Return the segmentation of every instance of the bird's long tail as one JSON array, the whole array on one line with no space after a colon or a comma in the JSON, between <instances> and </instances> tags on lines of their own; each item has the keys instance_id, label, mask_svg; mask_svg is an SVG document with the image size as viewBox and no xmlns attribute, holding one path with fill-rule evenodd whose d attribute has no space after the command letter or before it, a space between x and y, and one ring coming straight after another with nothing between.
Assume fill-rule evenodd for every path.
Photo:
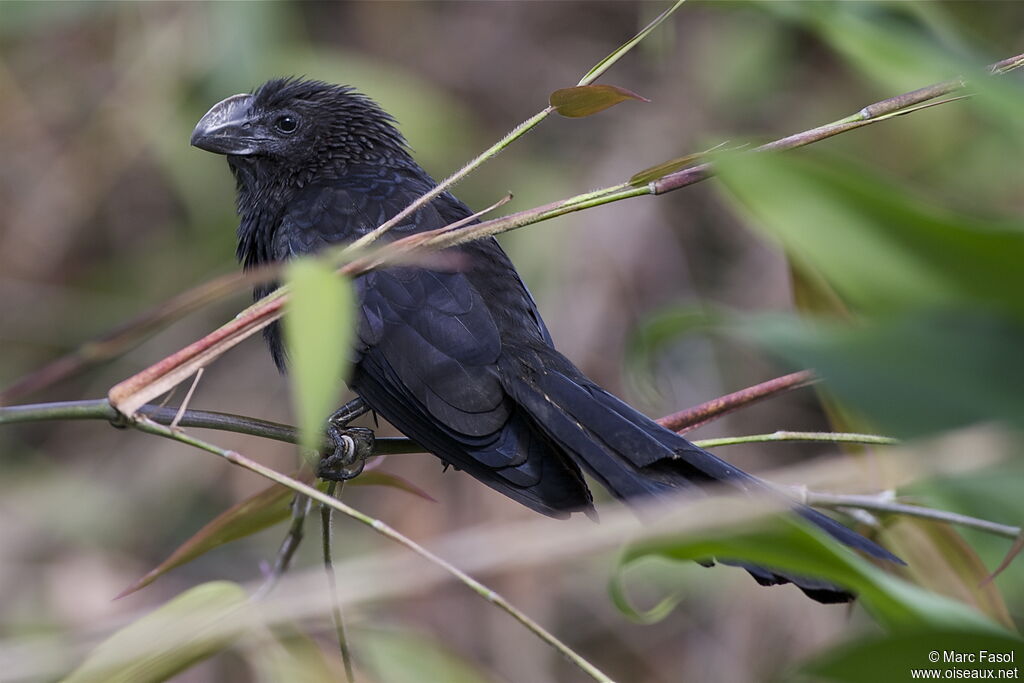
<instances>
[{"instance_id":1,"label":"bird's long tail","mask_svg":"<svg viewBox=\"0 0 1024 683\"><path fill-rule=\"evenodd\" d=\"M662 427L593 383L556 351L529 349L527 362L505 369L504 380L506 389L546 435L615 496L626 501L693 488L712 482L725 482L747 491L765 491L765 485L759 480ZM743 567L762 585L793 583L818 602L845 602L852 598L848 592L824 581L725 559L719 561ZM825 515L805 506L795 506L795 512L842 543L877 558L902 563L895 555ZM522 361L524 354L511 354Z\"/></svg>"}]
</instances>

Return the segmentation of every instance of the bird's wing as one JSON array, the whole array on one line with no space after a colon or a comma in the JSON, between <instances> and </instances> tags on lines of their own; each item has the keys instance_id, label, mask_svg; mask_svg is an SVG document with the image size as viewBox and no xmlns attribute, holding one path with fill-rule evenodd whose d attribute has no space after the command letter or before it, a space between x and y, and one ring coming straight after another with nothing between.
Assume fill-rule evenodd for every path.
<instances>
[{"instance_id":1,"label":"bird's wing","mask_svg":"<svg viewBox=\"0 0 1024 683\"><path fill-rule=\"evenodd\" d=\"M353 386L368 404L407 435L455 466L468 471L483 482L546 514L589 507L590 497L577 467L558 454L519 411L502 386L497 365L503 342L491 308L466 271L448 272L410 267L395 267L368 272L354 280L361 304ZM282 259L313 252L329 244L350 241L389 218L430 187L380 176L346 176L344 182L307 190L289 206L274 237L275 257ZM443 215L432 203L392 231L397 236L438 228L451 222L452 207ZM471 260L478 250L464 251ZM472 271L472 261L462 265Z\"/></svg>"}]
</instances>

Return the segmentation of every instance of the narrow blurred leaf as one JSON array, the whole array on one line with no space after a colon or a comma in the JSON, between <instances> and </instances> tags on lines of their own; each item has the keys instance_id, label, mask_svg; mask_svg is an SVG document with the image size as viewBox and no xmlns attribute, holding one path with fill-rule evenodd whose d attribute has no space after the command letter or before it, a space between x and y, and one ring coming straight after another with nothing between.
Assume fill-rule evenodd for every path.
<instances>
[{"instance_id":1,"label":"narrow blurred leaf","mask_svg":"<svg viewBox=\"0 0 1024 683\"><path fill-rule=\"evenodd\" d=\"M199 531L183 543L168 557L156 567L119 594L116 599L129 595L150 584L168 571L185 564L218 547L256 533L288 519L290 515L290 504L295 492L281 484L274 484L229 508L202 527ZM400 476L380 471L365 471L356 478L348 482L348 486L382 486L398 489L432 502L438 502L423 490ZM292 478L308 483L313 480L307 469L290 474ZM326 483L321 481L316 486L322 490L326 488Z\"/></svg>"},{"instance_id":2,"label":"narrow blurred leaf","mask_svg":"<svg viewBox=\"0 0 1024 683\"><path fill-rule=\"evenodd\" d=\"M294 492L281 484L275 484L236 504L216 517L205 525L195 534L183 543L168 557L155 568L119 594L117 598L124 597L148 585L172 569L187 563L217 547L248 536L288 519L290 501Z\"/></svg>"},{"instance_id":3,"label":"narrow blurred leaf","mask_svg":"<svg viewBox=\"0 0 1024 683\"><path fill-rule=\"evenodd\" d=\"M550 104L562 116L573 118L585 117L597 113L630 99L647 102L647 99L627 89L610 85L586 85L560 89L553 92L550 97Z\"/></svg>"},{"instance_id":4,"label":"narrow blurred leaf","mask_svg":"<svg viewBox=\"0 0 1024 683\"><path fill-rule=\"evenodd\" d=\"M1024 223L1009 221L993 221L956 213L916 200L894 180L875 177L877 172L833 158L826 163L809 159L806 152L800 155L751 154L721 158L717 165L728 198L753 227L779 241L796 262L812 265L838 293L842 299L861 312L905 310L910 307L968 305L1002 309L1024 319L1024 267Z\"/></svg>"},{"instance_id":5,"label":"narrow blurred leaf","mask_svg":"<svg viewBox=\"0 0 1024 683\"><path fill-rule=\"evenodd\" d=\"M229 646L238 637L236 633L223 634L218 628L226 617L247 603L247 594L238 584L220 581L202 584L179 595L151 613L121 629L97 647L77 669L64 679L64 683L142 683L164 681Z\"/></svg>"},{"instance_id":6,"label":"narrow blurred leaf","mask_svg":"<svg viewBox=\"0 0 1024 683\"><path fill-rule=\"evenodd\" d=\"M381 486L393 488L404 491L428 501L436 503L436 499L431 496L422 489L404 478L394 474L377 471L363 472L357 477L347 482L346 486Z\"/></svg>"},{"instance_id":7,"label":"narrow blurred leaf","mask_svg":"<svg viewBox=\"0 0 1024 683\"><path fill-rule=\"evenodd\" d=\"M674 5L660 14L632 38L604 58L588 71L580 81L578 85L588 85L598 78L623 56L639 43L659 25L680 7L685 0L677 0Z\"/></svg>"},{"instance_id":8,"label":"narrow blurred leaf","mask_svg":"<svg viewBox=\"0 0 1024 683\"><path fill-rule=\"evenodd\" d=\"M839 683L877 683L881 681L912 680L911 670L937 670L938 676L920 675L942 680L983 678L982 670L1015 669L1024 656L1024 642L1014 635L979 632L971 628L949 628L894 634L883 637L870 637L841 645L810 661L801 668L802 673L812 676L815 681L833 681ZM990 654L1005 654L1013 656L1013 663L983 662L950 664L942 661L945 652L976 655L983 651Z\"/></svg>"},{"instance_id":9,"label":"narrow blurred leaf","mask_svg":"<svg viewBox=\"0 0 1024 683\"><path fill-rule=\"evenodd\" d=\"M389 683L422 683L426 681L443 681L447 683L482 683L488 680L487 676L448 650L440 643L421 635L409 632L362 631L359 635L360 649L367 668L377 680Z\"/></svg>"},{"instance_id":10,"label":"narrow blurred leaf","mask_svg":"<svg viewBox=\"0 0 1024 683\"><path fill-rule=\"evenodd\" d=\"M267 683L277 683L291 681L306 683L336 683L344 680L345 672L340 659L336 657L332 658L313 640L292 626L277 626L272 630L276 640L270 644L261 644L256 653L257 665L261 680Z\"/></svg>"},{"instance_id":11,"label":"narrow blurred leaf","mask_svg":"<svg viewBox=\"0 0 1024 683\"><path fill-rule=\"evenodd\" d=\"M850 311L832 287L812 266L794 263L792 259L788 259L795 308L802 313L819 315L826 318L848 321L852 318ZM818 384L814 389L833 431L853 433L877 433L877 429L861 416L856 414L836 399L828 390L826 384ZM864 453L870 449L862 445L852 444L842 444L838 447L848 453Z\"/></svg>"},{"instance_id":12,"label":"narrow blurred leaf","mask_svg":"<svg viewBox=\"0 0 1024 683\"><path fill-rule=\"evenodd\" d=\"M676 158L654 166L645 169L633 175L628 181L630 185L638 187L659 179L669 174L682 169L692 164L707 155L700 153L695 153Z\"/></svg>"},{"instance_id":13,"label":"narrow blurred leaf","mask_svg":"<svg viewBox=\"0 0 1024 683\"><path fill-rule=\"evenodd\" d=\"M1010 629L1015 628L1000 591L993 583L983 584L988 574L986 567L971 546L949 525L912 517L901 517L886 525L883 534L885 545L907 562L907 567L899 569L913 582L925 588L970 605Z\"/></svg>"},{"instance_id":14,"label":"narrow blurred leaf","mask_svg":"<svg viewBox=\"0 0 1024 683\"><path fill-rule=\"evenodd\" d=\"M700 561L715 557L749 562L790 572L824 579L854 591L870 613L887 629L904 631L924 627L968 627L987 632L1004 633L1001 627L984 616L964 605L926 591L887 574L819 532L793 517L779 516L760 524L717 533L712 537L695 534L644 542L627 551L619 572L635 559L652 554L675 559ZM621 576L615 576L612 581L621 581Z\"/></svg>"},{"instance_id":15,"label":"narrow blurred leaf","mask_svg":"<svg viewBox=\"0 0 1024 683\"><path fill-rule=\"evenodd\" d=\"M1010 566L1010 565L1024 550L1024 532L1022 532L1015 540L1007 554L996 569L991 572L982 582L983 585L991 585L992 581Z\"/></svg>"},{"instance_id":16,"label":"narrow blurred leaf","mask_svg":"<svg viewBox=\"0 0 1024 683\"><path fill-rule=\"evenodd\" d=\"M307 450L315 450L322 444L325 420L338 404L337 399L342 387L343 372L350 354L350 341L352 336L354 300L350 282L345 278L337 276L327 264L311 259L300 259L289 264L286 271L291 294L284 320L284 329L290 358L293 398L299 424L301 444Z\"/></svg>"},{"instance_id":17,"label":"narrow blurred leaf","mask_svg":"<svg viewBox=\"0 0 1024 683\"><path fill-rule=\"evenodd\" d=\"M951 45L937 37L924 34L920 23L907 20L905 16L901 17L902 8L827 6L823 3L808 3L816 6L802 8L818 34L831 43L836 50L864 72L877 81L889 92L903 92L956 77L963 72L965 59L958 61Z\"/></svg>"},{"instance_id":18,"label":"narrow blurred leaf","mask_svg":"<svg viewBox=\"0 0 1024 683\"><path fill-rule=\"evenodd\" d=\"M796 263L789 259L789 270L793 293L794 304L797 310L803 313L830 315L843 320L850 318L850 312L847 306L823 276L812 266Z\"/></svg>"}]
</instances>

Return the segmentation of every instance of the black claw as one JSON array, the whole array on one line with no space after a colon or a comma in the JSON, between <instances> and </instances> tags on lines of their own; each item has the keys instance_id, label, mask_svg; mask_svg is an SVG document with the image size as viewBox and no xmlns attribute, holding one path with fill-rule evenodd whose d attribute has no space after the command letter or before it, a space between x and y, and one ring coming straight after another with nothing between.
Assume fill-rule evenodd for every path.
<instances>
[{"instance_id":1,"label":"black claw","mask_svg":"<svg viewBox=\"0 0 1024 683\"><path fill-rule=\"evenodd\" d=\"M374 434L372 430L360 427L340 427L332 422L326 430L329 443L333 446L332 452L322 457L317 468L317 476L322 479L333 481L345 481L356 477L361 473L367 459L373 454L374 444Z\"/></svg>"}]
</instances>

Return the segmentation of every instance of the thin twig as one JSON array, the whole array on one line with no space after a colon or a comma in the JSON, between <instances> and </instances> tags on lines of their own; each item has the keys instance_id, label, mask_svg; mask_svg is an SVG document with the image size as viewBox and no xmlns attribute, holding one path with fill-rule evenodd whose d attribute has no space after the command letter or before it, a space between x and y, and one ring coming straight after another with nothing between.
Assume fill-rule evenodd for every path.
<instances>
[{"instance_id":1,"label":"thin twig","mask_svg":"<svg viewBox=\"0 0 1024 683\"><path fill-rule=\"evenodd\" d=\"M169 425L171 429L177 428L187 408L204 372L205 368L199 368L195 375L193 382L190 387L177 411L174 418Z\"/></svg>"},{"instance_id":2,"label":"thin twig","mask_svg":"<svg viewBox=\"0 0 1024 683\"><path fill-rule=\"evenodd\" d=\"M939 510L893 503L876 496L848 496L807 492L807 503L813 506L864 509L923 517L960 524L1014 539L1020 532L1019 528ZM6 407L0 408L0 425L49 420L101 419L117 422L118 414L104 399L99 400ZM180 425L224 430L253 435L292 443L296 443L296 431L293 427L247 417L203 411L186 411ZM894 439L878 435L834 433L777 432L770 434L697 441L698 445L708 448L729 444L780 441L811 441L869 443L883 445L898 443ZM423 452L422 448L407 439L376 439L376 454L393 454ZM173 411L148 406L139 412L150 416L155 427L157 421L169 422L173 417ZM373 526L373 521L359 520ZM213 451L225 458L222 451Z\"/></svg>"},{"instance_id":3,"label":"thin twig","mask_svg":"<svg viewBox=\"0 0 1024 683\"><path fill-rule=\"evenodd\" d=\"M291 504L292 520L289 529L278 550L274 564L267 573L263 583L253 596L253 600L260 600L266 597L273 589L287 570L304 537L304 525L309 511L311 500L306 496L296 492Z\"/></svg>"},{"instance_id":4,"label":"thin twig","mask_svg":"<svg viewBox=\"0 0 1024 683\"><path fill-rule=\"evenodd\" d=\"M1022 532L1021 528L946 511L894 502L889 494L885 493L878 495L836 494L808 491L802 491L797 495L801 501L811 506L832 509L849 508L877 512L910 516L958 525L1013 539L1017 538Z\"/></svg>"},{"instance_id":5,"label":"thin twig","mask_svg":"<svg viewBox=\"0 0 1024 683\"><path fill-rule=\"evenodd\" d=\"M692 408L664 416L656 421L663 426L681 433L686 433L717 418L758 401L766 399L791 390L808 386L818 380L811 371L800 371L766 381L706 402Z\"/></svg>"},{"instance_id":6,"label":"thin twig","mask_svg":"<svg viewBox=\"0 0 1024 683\"><path fill-rule=\"evenodd\" d=\"M339 649L345 670L347 683L354 683L355 679L350 648L346 633L345 623L337 589L337 578L333 567L332 548L333 508L321 505L320 509L321 521L321 542L331 610L332 620L335 626ZM329 496L339 498L344 488L344 482L338 483L331 480L325 492Z\"/></svg>"},{"instance_id":7,"label":"thin twig","mask_svg":"<svg viewBox=\"0 0 1024 683\"><path fill-rule=\"evenodd\" d=\"M809 385L815 380L810 372L804 371L776 378L709 401L692 408L659 418L657 422L670 429L681 429L704 424L734 410L783 392ZM24 422L53 420L102 419L120 424L124 420L106 399L0 407L0 425ZM290 425L234 414L214 411L186 410L179 419L180 426L218 430L244 434L290 443L298 443L297 429ZM423 448L411 440L400 437L380 437L375 440L374 455L390 455L425 452ZM138 409L138 413L160 424L169 424L175 417L175 411L161 406L145 405Z\"/></svg>"}]
</instances>

